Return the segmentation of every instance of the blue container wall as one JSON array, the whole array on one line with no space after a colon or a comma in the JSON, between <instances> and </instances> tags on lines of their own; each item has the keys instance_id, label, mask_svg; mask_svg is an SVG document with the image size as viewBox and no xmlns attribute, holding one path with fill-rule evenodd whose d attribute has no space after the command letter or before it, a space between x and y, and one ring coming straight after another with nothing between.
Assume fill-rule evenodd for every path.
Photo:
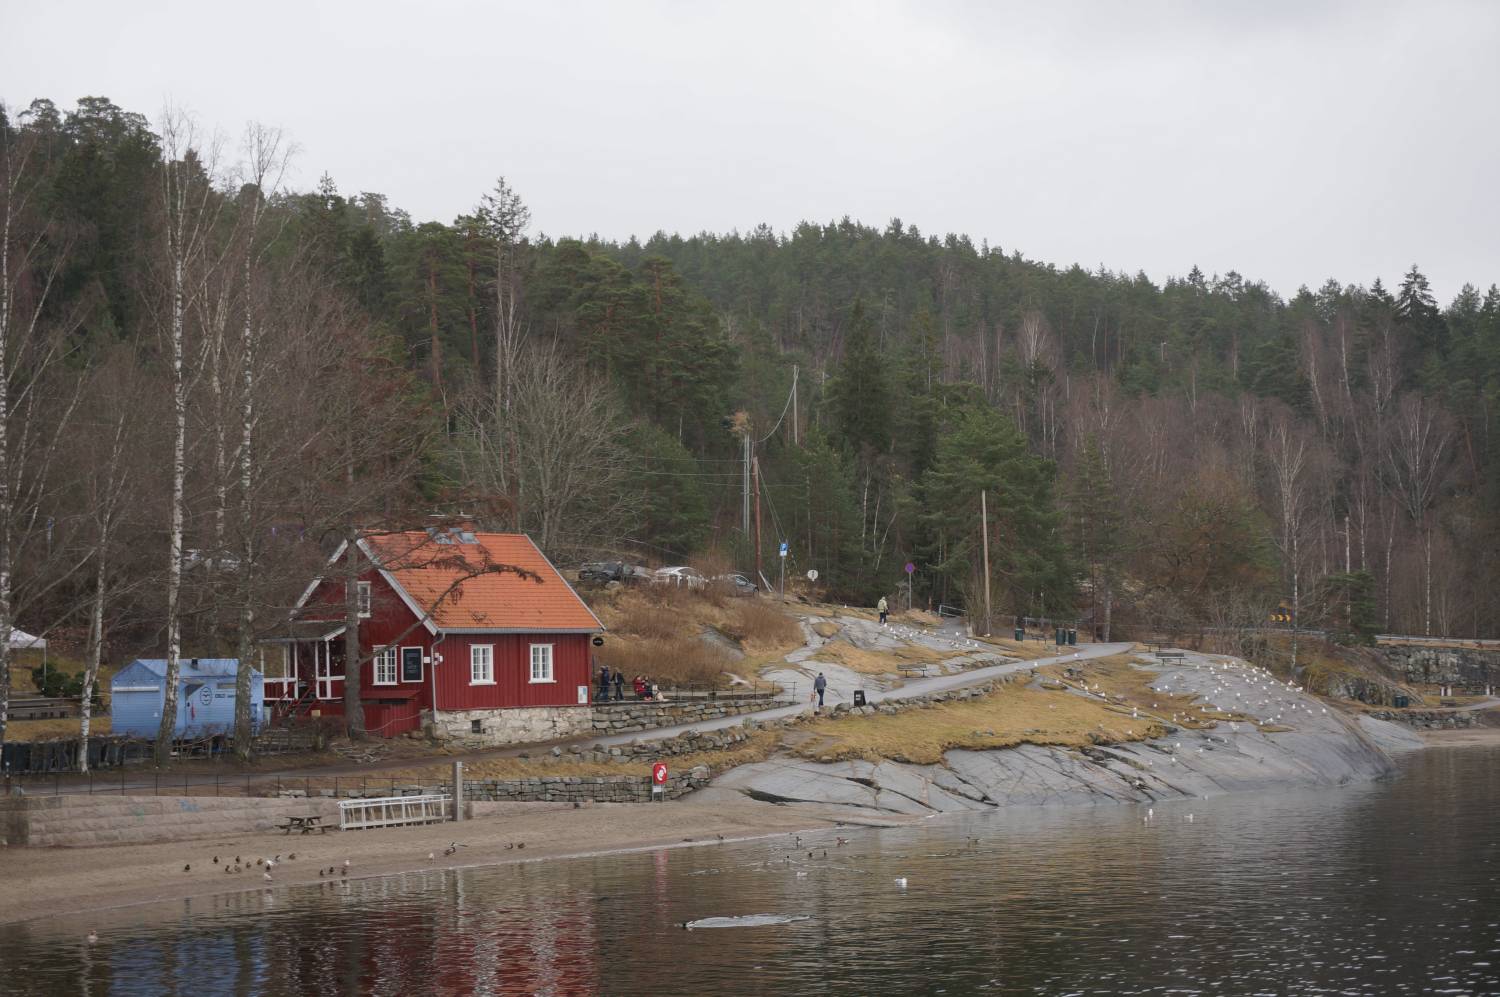
<instances>
[{"instance_id":1,"label":"blue container wall","mask_svg":"<svg viewBox=\"0 0 1500 997\"><path fill-rule=\"evenodd\" d=\"M163 697L159 686L155 691L113 693L110 700L112 733L130 736L155 737L159 730L160 712Z\"/></svg>"},{"instance_id":2,"label":"blue container wall","mask_svg":"<svg viewBox=\"0 0 1500 997\"><path fill-rule=\"evenodd\" d=\"M235 708L235 680L233 676L216 676L207 678L183 680L177 726L178 733L197 732L225 732L233 729ZM263 714L263 679L258 673L251 677L250 701L252 722L258 724Z\"/></svg>"},{"instance_id":3,"label":"blue container wall","mask_svg":"<svg viewBox=\"0 0 1500 997\"><path fill-rule=\"evenodd\" d=\"M231 674L183 678L180 683L175 732L180 736L229 732L234 726L235 680ZM113 692L111 699L112 731L128 736L155 737L159 730L163 679L144 667L122 669L111 686L132 687L152 686L153 690ZM258 727L264 718L263 678L258 672L251 675L251 722Z\"/></svg>"}]
</instances>

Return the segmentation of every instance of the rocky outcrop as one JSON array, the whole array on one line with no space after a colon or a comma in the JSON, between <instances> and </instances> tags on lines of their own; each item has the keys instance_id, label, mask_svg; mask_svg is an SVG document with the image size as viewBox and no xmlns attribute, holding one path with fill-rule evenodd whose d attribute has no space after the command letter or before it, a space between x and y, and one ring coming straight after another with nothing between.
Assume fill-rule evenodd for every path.
<instances>
[{"instance_id":1,"label":"rocky outcrop","mask_svg":"<svg viewBox=\"0 0 1500 997\"><path fill-rule=\"evenodd\" d=\"M911 814L1053 804L1138 803L1266 789L1337 786L1380 777L1394 768L1389 751L1412 746L1412 734L1376 718L1346 716L1294 687L1241 663L1203 656L1191 658L1185 667L1161 670L1154 687L1194 693L1204 701L1259 719L1221 722L1198 729L1172 727L1169 736L1146 741L1070 748L1028 745L1008 749L947 751L939 765L857 761L822 763L780 757L734 769L713 780L711 792L735 792L766 801L831 803L859 810ZM978 688L954 694L983 694Z\"/></svg>"},{"instance_id":2,"label":"rocky outcrop","mask_svg":"<svg viewBox=\"0 0 1500 997\"><path fill-rule=\"evenodd\" d=\"M1368 715L1374 718L1402 724L1415 728L1436 730L1441 729L1462 729L1483 726L1476 711L1437 710L1403 710L1376 711Z\"/></svg>"}]
</instances>

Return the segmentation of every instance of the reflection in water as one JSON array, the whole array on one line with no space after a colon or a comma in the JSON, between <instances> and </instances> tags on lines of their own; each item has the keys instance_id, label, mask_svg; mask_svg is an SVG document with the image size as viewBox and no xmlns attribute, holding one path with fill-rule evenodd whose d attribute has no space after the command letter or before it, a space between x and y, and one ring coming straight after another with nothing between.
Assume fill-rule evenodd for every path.
<instances>
[{"instance_id":1,"label":"reflection in water","mask_svg":"<svg viewBox=\"0 0 1500 997\"><path fill-rule=\"evenodd\" d=\"M833 834L805 836L798 850L786 839L555 863L422 873L148 907L0 928L0 993L87 994L634 994L753 992L799 994L1009 993L1013 994L1500 993L1500 864L1494 832L1500 812L1500 752L1484 748L1417 753L1395 781L1329 792L1250 796L1157 806L1150 821L1138 807L1037 810L931 820L916 828L856 833L840 848ZM714 931L683 931L682 923L768 913L807 919ZM90 925L101 932L98 946L82 944Z\"/></svg>"}]
</instances>

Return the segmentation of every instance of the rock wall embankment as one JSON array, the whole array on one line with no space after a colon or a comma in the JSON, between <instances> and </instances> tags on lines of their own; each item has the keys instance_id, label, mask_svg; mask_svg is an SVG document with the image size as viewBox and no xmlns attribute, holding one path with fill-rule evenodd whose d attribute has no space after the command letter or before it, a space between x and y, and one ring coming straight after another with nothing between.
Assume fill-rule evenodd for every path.
<instances>
[{"instance_id":1,"label":"rock wall embankment","mask_svg":"<svg viewBox=\"0 0 1500 997\"><path fill-rule=\"evenodd\" d=\"M1500 650L1425 646L1419 645L1379 646L1376 651L1382 660L1411 683L1452 686L1471 689L1500 686Z\"/></svg>"}]
</instances>

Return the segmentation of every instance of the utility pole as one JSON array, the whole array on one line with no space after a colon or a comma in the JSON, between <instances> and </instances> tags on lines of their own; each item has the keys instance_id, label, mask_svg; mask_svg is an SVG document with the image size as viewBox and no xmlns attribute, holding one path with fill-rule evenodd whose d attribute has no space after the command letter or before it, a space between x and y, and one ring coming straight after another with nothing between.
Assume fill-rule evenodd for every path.
<instances>
[{"instance_id":1,"label":"utility pole","mask_svg":"<svg viewBox=\"0 0 1500 997\"><path fill-rule=\"evenodd\" d=\"M761 585L765 583L762 567L761 521L759 488L760 483L757 458L751 457L751 464L753 483L754 511L754 535L756 584Z\"/></svg>"},{"instance_id":2,"label":"utility pole","mask_svg":"<svg viewBox=\"0 0 1500 997\"><path fill-rule=\"evenodd\" d=\"M798 377L799 367L795 363L793 369L792 400L793 435L794 445L800 446L799 417L798 412Z\"/></svg>"},{"instance_id":3,"label":"utility pole","mask_svg":"<svg viewBox=\"0 0 1500 997\"><path fill-rule=\"evenodd\" d=\"M984 583L985 611L985 631L987 636L991 629L991 592L987 514L987 497L986 490L981 490L981 513Z\"/></svg>"},{"instance_id":4,"label":"utility pole","mask_svg":"<svg viewBox=\"0 0 1500 997\"><path fill-rule=\"evenodd\" d=\"M751 440L748 426L744 429L743 442L743 478L742 501L742 533L748 537L750 532L751 476Z\"/></svg>"}]
</instances>

